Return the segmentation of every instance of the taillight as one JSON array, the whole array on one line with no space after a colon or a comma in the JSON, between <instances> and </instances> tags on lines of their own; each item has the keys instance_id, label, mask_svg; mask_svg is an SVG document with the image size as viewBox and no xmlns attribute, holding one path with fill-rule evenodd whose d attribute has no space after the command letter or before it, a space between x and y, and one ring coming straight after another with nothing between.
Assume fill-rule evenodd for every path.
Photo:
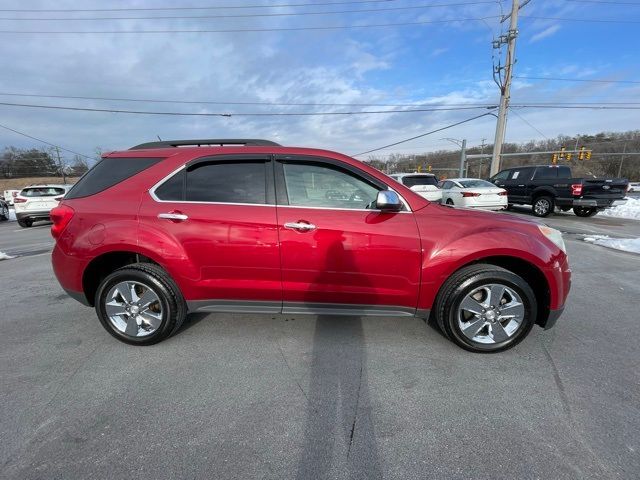
<instances>
[{"instance_id":1,"label":"taillight","mask_svg":"<svg viewBox=\"0 0 640 480\"><path fill-rule=\"evenodd\" d=\"M69 223L75 212L72 208L66 205L59 205L51 210L50 214L50 218L53 223L51 229L51 233L53 237L57 239L61 234Z\"/></svg>"},{"instance_id":2,"label":"taillight","mask_svg":"<svg viewBox=\"0 0 640 480\"><path fill-rule=\"evenodd\" d=\"M27 199L20 197L15 197L14 199L14 203L26 203L27 201Z\"/></svg>"},{"instance_id":3,"label":"taillight","mask_svg":"<svg viewBox=\"0 0 640 480\"><path fill-rule=\"evenodd\" d=\"M507 196L508 194L508 192L506 191L502 191L497 194L500 196Z\"/></svg>"},{"instance_id":4,"label":"taillight","mask_svg":"<svg viewBox=\"0 0 640 480\"><path fill-rule=\"evenodd\" d=\"M462 192L462 196L465 197L478 197L482 194L474 192L473 192Z\"/></svg>"},{"instance_id":5,"label":"taillight","mask_svg":"<svg viewBox=\"0 0 640 480\"><path fill-rule=\"evenodd\" d=\"M582 194L582 190L583 186L582 184L572 184L571 187L571 191L573 196L579 196Z\"/></svg>"}]
</instances>

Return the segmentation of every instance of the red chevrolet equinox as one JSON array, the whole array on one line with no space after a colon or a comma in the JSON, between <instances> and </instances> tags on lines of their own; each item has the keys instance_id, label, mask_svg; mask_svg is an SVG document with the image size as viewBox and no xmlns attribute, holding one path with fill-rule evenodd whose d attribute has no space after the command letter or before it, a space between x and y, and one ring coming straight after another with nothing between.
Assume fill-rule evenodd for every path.
<instances>
[{"instance_id":1,"label":"red chevrolet equinox","mask_svg":"<svg viewBox=\"0 0 640 480\"><path fill-rule=\"evenodd\" d=\"M325 150L283 147L265 140L208 140L153 142L105 155L67 194L51 215L56 246L51 257L55 274L68 295L95 309L104 328L118 340L137 345L155 344L176 332L189 312L223 312L404 317L417 316L435 322L446 336L464 349L479 352L495 352L517 345L536 324L546 329L552 327L560 315L570 288L570 271L560 231L504 214L459 209L432 203L374 168L347 156Z\"/></svg>"}]
</instances>

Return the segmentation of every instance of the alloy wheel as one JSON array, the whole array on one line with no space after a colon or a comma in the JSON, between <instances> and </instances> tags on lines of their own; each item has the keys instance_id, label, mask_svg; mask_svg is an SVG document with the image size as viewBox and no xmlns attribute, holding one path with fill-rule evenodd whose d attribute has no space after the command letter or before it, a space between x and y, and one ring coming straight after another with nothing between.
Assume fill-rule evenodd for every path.
<instances>
[{"instance_id":1,"label":"alloy wheel","mask_svg":"<svg viewBox=\"0 0 640 480\"><path fill-rule=\"evenodd\" d=\"M136 281L123 281L113 286L109 291L104 302L104 308L109 321L116 330L130 337L144 337L152 334L161 326L163 319L163 308L158 294L149 286Z\"/></svg>"},{"instance_id":2,"label":"alloy wheel","mask_svg":"<svg viewBox=\"0 0 640 480\"><path fill-rule=\"evenodd\" d=\"M464 297L458 308L457 315L458 325L463 335L473 342L485 344L495 344L504 342L514 337L522 325L525 314L525 307L519 294L511 288L503 284L491 283L477 287Z\"/></svg>"}]
</instances>

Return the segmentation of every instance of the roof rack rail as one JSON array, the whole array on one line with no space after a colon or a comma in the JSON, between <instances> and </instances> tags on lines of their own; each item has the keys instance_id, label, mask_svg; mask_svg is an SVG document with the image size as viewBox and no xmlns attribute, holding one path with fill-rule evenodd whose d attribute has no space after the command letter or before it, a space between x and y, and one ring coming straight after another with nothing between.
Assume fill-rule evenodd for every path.
<instances>
[{"instance_id":1,"label":"roof rack rail","mask_svg":"<svg viewBox=\"0 0 640 480\"><path fill-rule=\"evenodd\" d=\"M254 146L280 146L279 144L271 141L259 139L197 139L195 140L176 140L151 142L140 144L130 148L129 150L151 149L160 148L179 147L194 146L198 147L203 146L218 146L231 145Z\"/></svg>"}]
</instances>

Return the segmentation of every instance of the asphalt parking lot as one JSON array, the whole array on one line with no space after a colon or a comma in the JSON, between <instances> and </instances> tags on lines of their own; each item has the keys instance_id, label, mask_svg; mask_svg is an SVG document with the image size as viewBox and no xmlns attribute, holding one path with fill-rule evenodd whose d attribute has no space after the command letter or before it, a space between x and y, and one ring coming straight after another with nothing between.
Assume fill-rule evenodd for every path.
<instances>
[{"instance_id":1,"label":"asphalt parking lot","mask_svg":"<svg viewBox=\"0 0 640 480\"><path fill-rule=\"evenodd\" d=\"M573 272L573 288L564 314L554 329L545 332L538 328L515 349L495 355L473 355L454 346L420 319L356 318L221 314L191 317L177 335L154 347L133 347L115 341L100 325L93 312L67 297L54 279L48 256L53 243L46 225L23 230L14 222L0 224L0 251L19 257L0 262L0 477L20 479L43 478L237 478L298 479L549 478L638 478L640 471L640 347L637 337L640 301L640 256L582 242L580 234L595 233L640 238L639 221L595 217L582 219L569 214L549 217L545 222L564 231ZM529 216L523 208L509 214Z\"/></svg>"}]
</instances>

